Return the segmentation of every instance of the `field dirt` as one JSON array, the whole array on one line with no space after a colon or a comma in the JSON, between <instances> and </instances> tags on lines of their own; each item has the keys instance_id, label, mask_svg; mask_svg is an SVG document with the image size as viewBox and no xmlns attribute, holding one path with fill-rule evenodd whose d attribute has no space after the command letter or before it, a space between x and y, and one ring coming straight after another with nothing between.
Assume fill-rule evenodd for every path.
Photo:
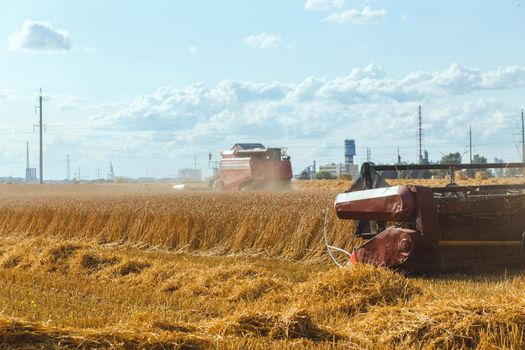
<instances>
[{"instance_id":1,"label":"field dirt","mask_svg":"<svg viewBox=\"0 0 525 350\"><path fill-rule=\"evenodd\" d=\"M525 276L521 270L497 271L474 275L454 274L409 278L388 270L359 265L341 269L335 268L327 258L322 237L324 207L331 207L335 195L344 184L316 185L312 182L293 192L211 193L203 192L179 193L164 185L88 185L52 186L0 185L0 348L41 349L45 348L202 349L289 349L318 348L372 349L385 348L427 349L444 348L521 349L525 347ZM330 239L335 245L349 248L352 223L337 221L332 213L329 218Z\"/></svg>"}]
</instances>

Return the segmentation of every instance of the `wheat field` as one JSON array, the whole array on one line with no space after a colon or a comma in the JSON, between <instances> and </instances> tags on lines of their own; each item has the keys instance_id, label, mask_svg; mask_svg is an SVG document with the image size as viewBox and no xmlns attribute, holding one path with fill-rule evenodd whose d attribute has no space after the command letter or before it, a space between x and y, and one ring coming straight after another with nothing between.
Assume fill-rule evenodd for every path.
<instances>
[{"instance_id":1,"label":"wheat field","mask_svg":"<svg viewBox=\"0 0 525 350\"><path fill-rule=\"evenodd\" d=\"M440 348L521 349L525 347L525 276L521 270L494 271L476 275L454 274L409 278L388 270L359 265L337 270L326 256L322 235L324 209L331 206L336 193L348 187L348 182L299 182L298 191L237 193L176 192L164 185L49 185L42 186L0 185L0 348L42 349L83 348L164 349L295 349L310 348L379 349L383 348L428 349ZM332 212L329 217L329 236L334 245L350 248L351 222L337 221Z\"/></svg>"}]
</instances>

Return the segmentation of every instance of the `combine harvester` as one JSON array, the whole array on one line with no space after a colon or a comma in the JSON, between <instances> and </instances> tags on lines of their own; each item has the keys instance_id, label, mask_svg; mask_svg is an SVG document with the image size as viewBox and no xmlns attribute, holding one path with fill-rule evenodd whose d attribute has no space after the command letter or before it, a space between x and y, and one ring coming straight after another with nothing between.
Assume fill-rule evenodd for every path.
<instances>
[{"instance_id":1,"label":"combine harvester","mask_svg":"<svg viewBox=\"0 0 525 350\"><path fill-rule=\"evenodd\" d=\"M456 270L485 266L507 266L525 263L525 184L470 186L459 186L454 183L454 171L463 169L525 168L525 163L398 165L375 165L366 162L362 167L360 176L347 192L337 195L334 206L338 218L357 220L353 239L358 238L365 242L348 253L341 249L328 245L325 226L325 239L329 253L336 263L331 250L343 251L348 254L352 263L364 263L382 267L388 267L408 273L420 273L444 270ZM408 186L389 186L378 172L385 171L420 170L437 169L450 171L451 182L445 187Z\"/></svg>"},{"instance_id":2,"label":"combine harvester","mask_svg":"<svg viewBox=\"0 0 525 350\"><path fill-rule=\"evenodd\" d=\"M291 180L293 176L292 171L290 158L282 148L267 148L259 143L238 143L233 146L231 150L221 152L221 159L218 177L213 179L212 186L214 190L238 190L275 189L282 190L291 189Z\"/></svg>"}]
</instances>

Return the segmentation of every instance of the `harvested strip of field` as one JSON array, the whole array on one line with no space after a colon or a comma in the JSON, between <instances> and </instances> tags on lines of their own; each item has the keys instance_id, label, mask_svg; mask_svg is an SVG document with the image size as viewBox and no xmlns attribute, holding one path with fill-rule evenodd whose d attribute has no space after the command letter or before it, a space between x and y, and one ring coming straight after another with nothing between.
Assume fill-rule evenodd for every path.
<instances>
[{"instance_id":1,"label":"harvested strip of field","mask_svg":"<svg viewBox=\"0 0 525 350\"><path fill-rule=\"evenodd\" d=\"M130 330L126 331L113 329L99 330L83 330L67 328L60 328L49 326L39 323L33 323L7 318L0 318L0 348L21 349L69 349L73 348L80 349L143 349L198 349L211 348L211 340L180 332L168 332L158 333L138 332Z\"/></svg>"},{"instance_id":2,"label":"harvested strip of field","mask_svg":"<svg viewBox=\"0 0 525 350\"><path fill-rule=\"evenodd\" d=\"M479 276L453 275L430 278L407 278L392 271L365 266L356 266L343 270L333 268L329 265L280 261L258 258L206 256L178 254L163 250L139 249L125 245L103 244L73 240L60 240L50 237L23 238L17 235L0 238L0 279L3 283L0 293L0 339L8 348L55 348L79 346L83 348L244 348L250 349L283 348L462 348L522 348L525 344L525 278L522 273L490 274ZM3 264L17 254L17 264Z\"/></svg>"}]
</instances>

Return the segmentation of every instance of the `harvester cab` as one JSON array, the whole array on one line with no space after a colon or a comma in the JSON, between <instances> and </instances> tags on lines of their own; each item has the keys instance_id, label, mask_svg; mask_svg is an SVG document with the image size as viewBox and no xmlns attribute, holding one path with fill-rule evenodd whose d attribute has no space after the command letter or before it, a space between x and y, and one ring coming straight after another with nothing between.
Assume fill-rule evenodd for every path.
<instances>
[{"instance_id":1,"label":"harvester cab","mask_svg":"<svg viewBox=\"0 0 525 350\"><path fill-rule=\"evenodd\" d=\"M463 169L524 168L525 163L394 165L377 165L366 163L362 165L360 177L354 182L349 190L337 196L334 205L337 218L356 221L354 237L362 243L350 252L350 261L397 269L409 273L420 273L441 270L461 269L481 266L512 265L525 263L525 184L489 185L476 185L460 186L454 183L454 172ZM390 186L381 175L382 171L397 171L430 170L449 171L451 183L444 187L433 187L410 185ZM327 243L329 251L334 248Z\"/></svg>"}]
</instances>

